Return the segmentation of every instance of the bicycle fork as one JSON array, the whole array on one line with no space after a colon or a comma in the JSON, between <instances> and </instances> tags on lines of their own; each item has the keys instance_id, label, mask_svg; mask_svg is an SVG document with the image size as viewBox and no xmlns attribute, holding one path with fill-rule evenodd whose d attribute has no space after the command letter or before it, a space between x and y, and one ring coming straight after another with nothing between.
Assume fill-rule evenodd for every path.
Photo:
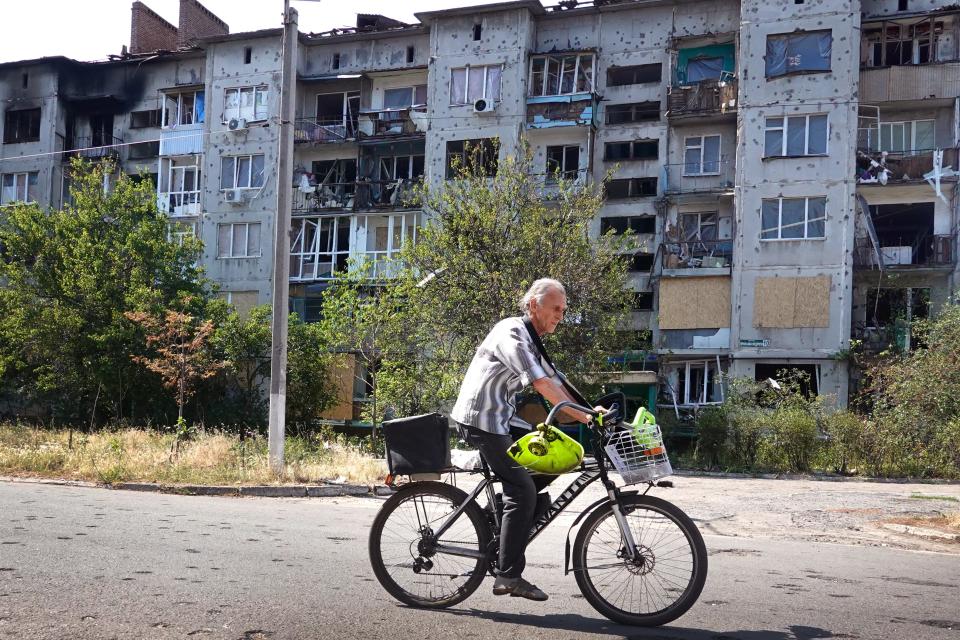
<instances>
[{"instance_id":1,"label":"bicycle fork","mask_svg":"<svg viewBox=\"0 0 960 640\"><path fill-rule=\"evenodd\" d=\"M620 530L626 558L632 561L637 561L637 549L633 534L626 519L626 515L623 511L620 502L618 492L614 489L608 489L608 494L610 501L612 512Z\"/></svg>"}]
</instances>

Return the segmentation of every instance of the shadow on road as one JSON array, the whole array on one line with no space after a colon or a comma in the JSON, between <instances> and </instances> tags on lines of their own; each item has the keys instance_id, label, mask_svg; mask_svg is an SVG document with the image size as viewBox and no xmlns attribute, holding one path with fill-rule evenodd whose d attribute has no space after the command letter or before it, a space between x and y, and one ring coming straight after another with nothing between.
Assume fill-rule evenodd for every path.
<instances>
[{"instance_id":1,"label":"shadow on road","mask_svg":"<svg viewBox=\"0 0 960 640\"><path fill-rule=\"evenodd\" d=\"M495 612L473 609L445 609L434 613L484 619L498 622L532 626L537 628L581 632L628 640L814 640L848 636L836 636L830 631L821 628L798 625L789 625L789 631L759 630L743 630L722 632L678 627L661 627L649 629L620 625L602 618L591 618L576 614L548 614L542 615Z\"/></svg>"}]
</instances>

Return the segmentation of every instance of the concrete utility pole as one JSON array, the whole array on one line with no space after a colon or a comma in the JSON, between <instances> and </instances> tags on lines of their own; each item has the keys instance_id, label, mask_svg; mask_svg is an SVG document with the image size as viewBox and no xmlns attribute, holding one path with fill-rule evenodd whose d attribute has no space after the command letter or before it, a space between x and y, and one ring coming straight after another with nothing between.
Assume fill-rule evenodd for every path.
<instances>
[{"instance_id":1,"label":"concrete utility pole","mask_svg":"<svg viewBox=\"0 0 960 640\"><path fill-rule=\"evenodd\" d=\"M290 5L290 0L285 0L282 45L282 67L280 101L280 123L277 178L277 214L275 222L273 285L273 300L269 419L269 460L272 471L279 475L284 467L285 412L286 394L288 318L289 312L289 261L292 195L293 141L293 123L295 116L296 62L298 47L298 14Z\"/></svg>"}]
</instances>

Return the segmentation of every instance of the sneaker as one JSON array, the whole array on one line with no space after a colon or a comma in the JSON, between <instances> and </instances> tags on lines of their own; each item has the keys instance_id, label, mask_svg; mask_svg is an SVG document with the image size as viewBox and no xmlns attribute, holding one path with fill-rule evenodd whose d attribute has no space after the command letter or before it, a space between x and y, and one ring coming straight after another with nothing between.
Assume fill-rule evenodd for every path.
<instances>
[{"instance_id":1,"label":"sneaker","mask_svg":"<svg viewBox=\"0 0 960 640\"><path fill-rule=\"evenodd\" d=\"M495 579L493 590L493 595L505 595L509 594L512 597L521 597L536 601L547 601L548 595L534 585L522 578L510 578L499 576Z\"/></svg>"}]
</instances>

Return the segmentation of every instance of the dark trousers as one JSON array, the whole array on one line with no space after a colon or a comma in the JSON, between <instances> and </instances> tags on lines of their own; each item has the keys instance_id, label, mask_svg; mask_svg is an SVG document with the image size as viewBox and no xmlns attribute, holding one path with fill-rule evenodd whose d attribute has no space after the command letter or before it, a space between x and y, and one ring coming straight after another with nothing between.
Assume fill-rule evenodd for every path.
<instances>
[{"instance_id":1,"label":"dark trousers","mask_svg":"<svg viewBox=\"0 0 960 640\"><path fill-rule=\"evenodd\" d=\"M494 434L461 424L461 430L469 443L479 449L490 468L498 477L502 484L504 504L501 526L498 565L498 575L509 578L520 577L525 566L525 549L534 519L538 492L551 483L557 476L532 474L509 457L506 452L513 442L527 432L522 430L512 430L511 435Z\"/></svg>"}]
</instances>

